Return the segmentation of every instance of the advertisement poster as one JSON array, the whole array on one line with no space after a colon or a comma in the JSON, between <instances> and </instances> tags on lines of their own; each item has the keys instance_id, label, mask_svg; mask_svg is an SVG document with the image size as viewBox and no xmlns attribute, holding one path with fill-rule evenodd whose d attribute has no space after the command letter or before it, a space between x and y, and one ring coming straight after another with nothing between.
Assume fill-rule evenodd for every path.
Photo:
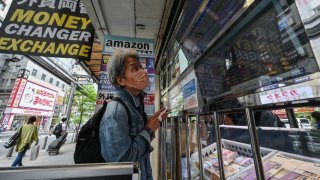
<instances>
[{"instance_id":1,"label":"advertisement poster","mask_svg":"<svg viewBox=\"0 0 320 180\"><path fill-rule=\"evenodd\" d=\"M25 86L23 94L19 104L20 109L21 108L25 108L41 110L53 111L54 106L57 94L57 92L39 85L32 83L28 81Z\"/></svg>"},{"instance_id":2,"label":"advertisement poster","mask_svg":"<svg viewBox=\"0 0 320 180\"><path fill-rule=\"evenodd\" d=\"M198 107L197 90L197 82L196 80L194 71L192 71L192 72L188 74L186 78L181 82L182 86L181 90L183 95L184 109L185 110L194 108Z\"/></svg>"},{"instance_id":3,"label":"advertisement poster","mask_svg":"<svg viewBox=\"0 0 320 180\"><path fill-rule=\"evenodd\" d=\"M94 30L91 21L83 4L80 0L76 1L64 0L35 1L23 0L17 0L12 2L5 19L0 29L0 53L31 55L53 57L60 57L75 58L89 61L91 54L94 35Z\"/></svg>"},{"instance_id":4,"label":"advertisement poster","mask_svg":"<svg viewBox=\"0 0 320 180\"><path fill-rule=\"evenodd\" d=\"M130 49L135 49L139 56L139 60L143 69L147 72L149 80L149 86L144 90L148 94L145 100L145 110L148 115L154 114L155 107L153 101L154 101L155 85L155 69L154 46L154 40L150 39L134 38L130 37L114 36L106 35L104 41L103 51L104 55L101 63L100 74L98 89L96 106L96 110L100 108L105 100L110 99L114 94L116 90L108 80L107 68L107 64L111 57L112 53L118 49L123 49L121 48Z\"/></svg>"}]
</instances>

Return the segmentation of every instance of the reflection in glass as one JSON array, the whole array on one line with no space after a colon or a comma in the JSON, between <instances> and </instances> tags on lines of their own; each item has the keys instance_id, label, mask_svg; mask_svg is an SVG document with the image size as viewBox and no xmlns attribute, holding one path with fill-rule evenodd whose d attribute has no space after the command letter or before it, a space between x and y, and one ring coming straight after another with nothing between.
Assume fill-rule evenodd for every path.
<instances>
[{"instance_id":1,"label":"reflection in glass","mask_svg":"<svg viewBox=\"0 0 320 180\"><path fill-rule=\"evenodd\" d=\"M235 26L208 54L201 60L196 69L200 90L203 96L210 97L217 95L230 90L235 93L252 91L262 87L264 88L260 90L267 90L305 81L310 80L310 77L298 78L320 71L302 23L298 15L297 9L293 1L288 2L282 1L283 3L274 3L273 6L263 11L258 15L251 12L245 17L239 20L239 22L244 22L255 16L245 27L240 23ZM287 93L282 96L288 96ZM275 99L280 97L271 97ZM206 73L206 76L201 75Z\"/></svg>"}]
</instances>

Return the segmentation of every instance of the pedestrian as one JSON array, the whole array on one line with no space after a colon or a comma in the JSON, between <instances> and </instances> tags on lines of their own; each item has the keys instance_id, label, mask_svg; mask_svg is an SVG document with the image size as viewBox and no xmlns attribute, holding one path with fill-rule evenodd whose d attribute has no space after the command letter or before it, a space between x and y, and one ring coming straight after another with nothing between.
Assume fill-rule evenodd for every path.
<instances>
[{"instance_id":1,"label":"pedestrian","mask_svg":"<svg viewBox=\"0 0 320 180\"><path fill-rule=\"evenodd\" d=\"M108 65L108 76L111 83L116 89L115 97L119 97L126 105L130 113L127 114L125 107L117 101L112 101L109 103L101 121L99 132L101 144L101 154L106 162L138 162L140 165L142 180L149 180L153 179L150 161L150 153L152 150L151 142L154 138L154 134L160 126L160 118L164 119L168 116L164 108L156 112L149 120L144 112L144 103L143 99L146 93L143 92L149 85L147 74L139 62L139 57L135 51L122 50L118 50L112 57ZM132 123L129 126L129 122L129 115Z\"/></svg>"},{"instance_id":2,"label":"pedestrian","mask_svg":"<svg viewBox=\"0 0 320 180\"><path fill-rule=\"evenodd\" d=\"M66 133L67 129L67 118L63 118L61 119L62 127L62 134Z\"/></svg>"},{"instance_id":3,"label":"pedestrian","mask_svg":"<svg viewBox=\"0 0 320 180\"><path fill-rule=\"evenodd\" d=\"M17 144L16 148L16 152L18 152L18 154L15 160L12 165L12 167L17 166L23 166L22 163L22 159L24 156L26 152L30 147L33 141L35 141L37 146L39 140L38 137L38 133L37 126L33 124L36 122L36 117L34 116L30 116L26 124L21 127L20 138Z\"/></svg>"},{"instance_id":4,"label":"pedestrian","mask_svg":"<svg viewBox=\"0 0 320 180\"><path fill-rule=\"evenodd\" d=\"M315 111L311 113L311 116L315 119L316 123L316 129L320 129L320 112L319 111Z\"/></svg>"},{"instance_id":5,"label":"pedestrian","mask_svg":"<svg viewBox=\"0 0 320 180\"><path fill-rule=\"evenodd\" d=\"M50 135L53 134L57 137L55 138L58 139L62 134L66 133L66 131L67 123L66 125L67 118L62 118L60 123L57 124L54 129Z\"/></svg>"}]
</instances>

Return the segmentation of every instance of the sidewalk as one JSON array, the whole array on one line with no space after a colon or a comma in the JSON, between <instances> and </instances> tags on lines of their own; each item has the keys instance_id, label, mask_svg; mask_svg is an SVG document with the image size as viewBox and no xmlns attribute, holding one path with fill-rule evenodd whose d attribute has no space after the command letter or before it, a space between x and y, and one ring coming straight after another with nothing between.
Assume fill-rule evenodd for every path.
<instances>
[{"instance_id":1,"label":"sidewalk","mask_svg":"<svg viewBox=\"0 0 320 180\"><path fill-rule=\"evenodd\" d=\"M50 155L46 152L45 148L44 150L40 149L39 155L37 159L34 161L30 161L30 155L31 151L29 149L26 154L26 155L23 159L23 165L26 166L39 166L66 165L70 165L74 164L73 157L73 155L75 147L75 143L65 143L61 148L58 155ZM4 157L0 157L0 167L10 167L13 161L15 160L16 155L15 153L12 157L8 158Z\"/></svg>"}]
</instances>

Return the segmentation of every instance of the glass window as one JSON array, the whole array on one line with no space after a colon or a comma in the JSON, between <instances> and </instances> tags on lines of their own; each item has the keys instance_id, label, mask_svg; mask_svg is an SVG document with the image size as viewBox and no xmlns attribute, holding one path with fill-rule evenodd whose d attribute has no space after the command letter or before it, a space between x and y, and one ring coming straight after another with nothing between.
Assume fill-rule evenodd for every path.
<instances>
[{"instance_id":1,"label":"glass window","mask_svg":"<svg viewBox=\"0 0 320 180\"><path fill-rule=\"evenodd\" d=\"M46 77L46 75L44 74L42 74L41 80L45 81Z\"/></svg>"},{"instance_id":2,"label":"glass window","mask_svg":"<svg viewBox=\"0 0 320 180\"><path fill-rule=\"evenodd\" d=\"M62 88L64 91L65 87L65 84L62 84Z\"/></svg>"},{"instance_id":3,"label":"glass window","mask_svg":"<svg viewBox=\"0 0 320 180\"><path fill-rule=\"evenodd\" d=\"M56 81L56 86L59 87L60 82L58 81Z\"/></svg>"},{"instance_id":4,"label":"glass window","mask_svg":"<svg viewBox=\"0 0 320 180\"><path fill-rule=\"evenodd\" d=\"M50 84L52 84L53 80L53 78L50 78L49 81Z\"/></svg>"},{"instance_id":5,"label":"glass window","mask_svg":"<svg viewBox=\"0 0 320 180\"><path fill-rule=\"evenodd\" d=\"M21 70L21 65L16 65L16 71L14 72L19 72L20 68Z\"/></svg>"},{"instance_id":6,"label":"glass window","mask_svg":"<svg viewBox=\"0 0 320 180\"><path fill-rule=\"evenodd\" d=\"M32 71L32 76L36 76L37 75L37 71L38 70L34 69Z\"/></svg>"},{"instance_id":7,"label":"glass window","mask_svg":"<svg viewBox=\"0 0 320 180\"><path fill-rule=\"evenodd\" d=\"M276 1L272 1L273 7L266 6L263 11L261 8L259 15L254 11L248 12L248 14L239 19L239 23L236 23L232 29L226 34L212 47L210 52L197 63L196 68L200 91L202 95L209 98L224 93L239 93L248 92L256 90L258 92L290 85L310 80L309 75L319 71L319 67L309 41L301 20L299 16L297 8L293 1L281 1L282 5ZM275 96L271 100L260 97L261 103L263 104L279 100Z\"/></svg>"}]
</instances>

